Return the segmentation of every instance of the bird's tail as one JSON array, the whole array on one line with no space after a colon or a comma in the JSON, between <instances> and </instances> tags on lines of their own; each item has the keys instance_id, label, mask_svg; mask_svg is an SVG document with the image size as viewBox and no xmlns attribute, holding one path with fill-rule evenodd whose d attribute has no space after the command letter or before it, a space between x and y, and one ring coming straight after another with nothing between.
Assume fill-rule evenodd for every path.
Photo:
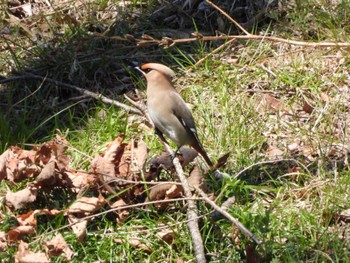
<instances>
[{"instance_id":1,"label":"bird's tail","mask_svg":"<svg viewBox=\"0 0 350 263\"><path fill-rule=\"evenodd\" d=\"M202 156L205 160L208 165L209 165L210 169L213 169L214 167L212 162L208 156L206 152L200 144L194 144L192 145L191 145L198 153L202 155Z\"/></svg>"}]
</instances>

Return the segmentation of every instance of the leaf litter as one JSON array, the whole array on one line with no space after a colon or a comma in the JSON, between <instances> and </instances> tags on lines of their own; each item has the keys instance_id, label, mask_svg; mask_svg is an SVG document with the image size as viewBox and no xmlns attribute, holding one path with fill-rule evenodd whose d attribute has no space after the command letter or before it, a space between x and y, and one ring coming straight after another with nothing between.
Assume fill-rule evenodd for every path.
<instances>
[{"instance_id":1,"label":"leaf litter","mask_svg":"<svg viewBox=\"0 0 350 263\"><path fill-rule=\"evenodd\" d=\"M49 262L48 257L61 255L68 260L72 259L74 254L64 240L61 234L57 233L51 240L44 243L45 252L33 253L26 242L29 237L34 237L37 232L37 216L41 215L54 216L60 214L66 217L74 234L79 242L84 242L89 222L94 219L93 215L104 209L114 209L116 224L121 225L127 220L130 212L122 207L147 201L153 201L177 198L183 196L183 188L179 183L161 182L160 175L161 171L166 169L171 173L175 174L175 170L172 164L172 157L165 153L149 160L150 164L148 170L146 164L148 160L148 148L144 141L140 140L136 141L124 142L124 135L120 134L115 140L111 142L102 154L96 154L90 165L89 171L75 170L70 165L71 159L67 152L67 141L62 137L58 135L53 139L40 145L34 146L32 150L25 150L17 146L10 146L0 157L0 177L2 181L7 181L9 185L16 185L23 182L22 189L14 191L8 190L5 199L5 205L16 224L12 224L9 230L0 233L0 250L5 250L10 243L19 243L16 262L30 262L33 258L39 262ZM65 209L52 209L47 203L47 207L40 207L38 197L48 192L61 187L69 192L73 201L70 206ZM189 183L203 189L207 189L203 176L199 167L196 165L190 170ZM198 155L196 151L183 146L178 156L183 167L188 166ZM127 240L115 239L116 244L127 242L133 247L141 249L147 253L151 253L152 249L137 238L131 238ZM172 230L165 230L159 233L159 237L167 243L171 243L174 237ZM155 186L146 188L144 182L159 182ZM160 208L166 208L169 204L154 205ZM223 165L226 161L224 157L219 165Z\"/></svg>"}]
</instances>

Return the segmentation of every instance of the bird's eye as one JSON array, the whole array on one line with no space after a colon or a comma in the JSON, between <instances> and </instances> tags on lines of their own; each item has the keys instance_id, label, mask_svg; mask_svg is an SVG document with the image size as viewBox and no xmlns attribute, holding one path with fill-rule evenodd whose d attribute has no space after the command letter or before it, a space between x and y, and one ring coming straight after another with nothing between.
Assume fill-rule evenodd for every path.
<instances>
[{"instance_id":1,"label":"bird's eye","mask_svg":"<svg viewBox=\"0 0 350 263\"><path fill-rule=\"evenodd\" d=\"M143 71L146 73L148 73L152 71L154 69L150 68L148 68Z\"/></svg>"}]
</instances>

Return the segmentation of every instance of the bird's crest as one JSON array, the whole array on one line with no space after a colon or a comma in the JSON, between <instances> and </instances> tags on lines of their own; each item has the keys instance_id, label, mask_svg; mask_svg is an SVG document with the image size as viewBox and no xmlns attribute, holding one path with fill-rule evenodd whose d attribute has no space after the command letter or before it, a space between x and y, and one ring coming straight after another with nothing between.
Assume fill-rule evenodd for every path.
<instances>
[{"instance_id":1,"label":"bird's crest","mask_svg":"<svg viewBox=\"0 0 350 263\"><path fill-rule=\"evenodd\" d=\"M142 71L143 70L152 69L160 72L170 78L173 78L175 75L174 71L168 67L164 65L157 63L149 63L145 64L140 67Z\"/></svg>"}]
</instances>

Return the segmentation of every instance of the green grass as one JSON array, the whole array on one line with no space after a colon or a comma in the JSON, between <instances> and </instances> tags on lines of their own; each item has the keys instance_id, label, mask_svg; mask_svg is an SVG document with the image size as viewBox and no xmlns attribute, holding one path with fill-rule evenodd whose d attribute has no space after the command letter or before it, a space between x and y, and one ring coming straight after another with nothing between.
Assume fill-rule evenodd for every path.
<instances>
[{"instance_id":1,"label":"green grass","mask_svg":"<svg viewBox=\"0 0 350 263\"><path fill-rule=\"evenodd\" d=\"M207 180L210 190L219 196L218 205L233 195L237 201L228 211L264 242L254 249L261 262L350 262L349 222L340 218L340 212L350 208L349 193L350 177L346 150L349 146L348 87L349 52L344 49L315 49L261 41L240 41L216 54L197 67L192 66L211 48L211 44L201 42L176 46L167 50L139 48L142 55L141 61L159 61L172 65L178 74L175 84L191 107L196 120L200 137L210 156L215 160L229 151L231 156L223 170L233 177L219 182L210 176ZM126 135L125 141L143 139L150 149L149 158L160 154L162 146L153 131L142 126L142 121L117 108L84 98L68 101L70 97L77 98L79 94L57 86L37 81L19 81L7 86L1 97L0 132L0 152L15 144L30 148L29 144L46 141L59 134L68 140L72 167L87 170L94 155L102 152L111 141L122 132ZM12 41L1 39L4 44L16 43L17 49L1 52L0 59L9 66L1 70L1 74L10 76L12 71L31 70L59 81L90 89L115 99L121 99L117 87L125 84L122 71L136 56L133 44L90 37L89 26L95 18L87 12L78 26L73 24L55 25L53 17L46 17L53 33L36 42L30 42L15 28L18 35ZM69 228L60 231L76 255L71 262L91 262L99 260L138 262L160 262L193 261L193 248L186 224L186 211L183 205L175 205L162 212L151 207L130 210L130 214L124 224L118 225L114 213L100 216L89 222L86 240L80 244ZM348 41L349 29L347 24L350 8L348 1L339 1L339 6L333 6L324 1L299 1L280 10L271 10L270 15L277 20L257 28L258 32L307 41ZM208 258L212 262L243 262L247 259L246 246L252 242L238 232L229 221L223 219L212 223L209 218L210 208L199 202L201 232ZM40 215L37 234L45 236L37 241L32 237L25 237L33 251L43 251L43 242L55 236L47 233L69 223L63 215L54 216ZM42 194L35 207L66 208L76 197L61 188ZM98 21L97 26L111 25L109 34L122 34L152 29L151 24L137 24L141 21L132 17L112 26L114 19ZM272 144L283 152L281 158L299 160L305 167L290 161L263 163L272 159L268 151ZM156 236L162 226L174 230L174 243L170 245ZM6 229L15 225L12 214L1 205L1 223ZM26 181L14 185L4 181L0 185L1 196L5 196L8 189L14 191L24 188ZM117 245L115 239L127 240L135 237L147 246L149 251L133 247L127 241ZM13 244L5 251L0 253L2 260L12 261L18 245ZM284 106L279 110L267 105L266 94L277 99ZM142 79L132 75L128 85L143 86ZM88 8L102 10L109 7L106 0ZM304 99L312 105L313 110L310 114L303 111ZM137 10L139 1L133 1L129 11ZM53 258L53 262L65 262L63 255ZM238 173L251 165L250 169L236 177ZM294 143L298 146L292 151L287 149ZM233 58L235 62L231 63L227 58ZM271 75L264 67L276 74ZM60 33L55 40L55 32Z\"/></svg>"}]
</instances>

